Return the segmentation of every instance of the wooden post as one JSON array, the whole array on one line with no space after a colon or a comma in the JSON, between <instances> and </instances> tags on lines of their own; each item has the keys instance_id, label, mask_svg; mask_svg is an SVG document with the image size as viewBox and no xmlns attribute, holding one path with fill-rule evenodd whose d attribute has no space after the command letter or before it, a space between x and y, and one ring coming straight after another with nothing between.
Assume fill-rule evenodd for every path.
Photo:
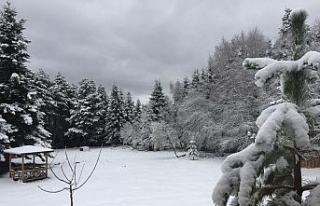
<instances>
[{"instance_id":1,"label":"wooden post","mask_svg":"<svg viewBox=\"0 0 320 206\"><path fill-rule=\"evenodd\" d=\"M24 160L25 156L26 155L22 154L22 172L21 177L20 177L23 182L25 182L25 178L24 165Z\"/></svg>"},{"instance_id":2,"label":"wooden post","mask_svg":"<svg viewBox=\"0 0 320 206\"><path fill-rule=\"evenodd\" d=\"M48 177L48 153L45 153L46 165L46 171L45 176Z\"/></svg>"},{"instance_id":3,"label":"wooden post","mask_svg":"<svg viewBox=\"0 0 320 206\"><path fill-rule=\"evenodd\" d=\"M33 154L33 170L35 167L35 154Z\"/></svg>"},{"instance_id":4,"label":"wooden post","mask_svg":"<svg viewBox=\"0 0 320 206\"><path fill-rule=\"evenodd\" d=\"M9 178L12 178L12 173L11 172L12 166L11 162L12 156L12 154L9 154Z\"/></svg>"}]
</instances>

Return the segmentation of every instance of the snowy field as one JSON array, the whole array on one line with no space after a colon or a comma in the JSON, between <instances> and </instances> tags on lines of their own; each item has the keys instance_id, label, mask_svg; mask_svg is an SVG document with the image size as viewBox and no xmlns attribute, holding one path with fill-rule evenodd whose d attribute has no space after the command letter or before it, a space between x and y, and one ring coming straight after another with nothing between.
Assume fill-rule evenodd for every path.
<instances>
[{"instance_id":1,"label":"snowy field","mask_svg":"<svg viewBox=\"0 0 320 206\"><path fill-rule=\"evenodd\" d=\"M86 185L74 193L74 206L181 206L207 206L212 205L211 193L215 184L221 175L220 169L220 165L223 160L222 158L209 158L192 161L185 157L179 159L175 158L173 152L166 151L162 152L142 152L129 149L111 148L104 148L98 165L92 177ZM51 194L41 191L38 186L50 190L56 190L61 189L64 185L56 180L53 176L49 171L49 179L27 183L14 182L5 175L0 178L0 206L18 206L22 205L43 206L69 206L69 195L67 191L55 194ZM87 176L94 165L95 160L98 155L99 149L93 149L88 152L82 152L73 149L67 151L72 162L74 162L76 155L76 161L81 162L85 162L85 169L83 173L83 177ZM63 163L64 159L64 150L60 150L54 162L54 171L60 173L60 167L59 163ZM303 170L304 178L313 179L320 175L320 169L314 169L312 170ZM82 169L79 164L78 170ZM67 164L63 165L67 168Z\"/></svg>"},{"instance_id":2,"label":"snowy field","mask_svg":"<svg viewBox=\"0 0 320 206\"><path fill-rule=\"evenodd\" d=\"M172 152L168 151L160 152L145 152L128 149L112 148L104 148L98 165L92 177L85 186L75 192L74 201L74 206L177 206L181 205L186 206L199 206L212 205L211 193L216 182L221 175L220 166L223 158L210 158L193 161L185 157L177 159ZM36 206L69 206L69 195L67 191L56 194L51 194L41 191L38 187L38 185L45 189L55 190L59 189L64 185L56 180L49 171L49 179L27 183L15 182L9 179L7 175L0 177L0 205L7 206L29 205ZM69 158L73 161L76 154L77 161L86 161L85 170L83 173L83 177L87 175L93 166L99 151L98 149L93 149L89 152L82 152L75 150L68 150ZM64 156L64 150L60 150L54 162L62 164ZM60 165L54 165L54 171L60 172ZM79 165L78 170L82 169Z\"/></svg>"}]
</instances>

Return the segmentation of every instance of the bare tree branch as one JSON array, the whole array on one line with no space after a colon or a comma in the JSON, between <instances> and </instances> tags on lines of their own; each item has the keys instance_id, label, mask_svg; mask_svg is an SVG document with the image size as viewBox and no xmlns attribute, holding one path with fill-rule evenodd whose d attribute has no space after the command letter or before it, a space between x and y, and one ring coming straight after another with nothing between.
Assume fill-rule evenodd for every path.
<instances>
[{"instance_id":1,"label":"bare tree branch","mask_svg":"<svg viewBox=\"0 0 320 206\"><path fill-rule=\"evenodd\" d=\"M70 169L71 169L72 173L73 171L73 167L72 169L71 163L69 159L68 155L65 148L65 156Z\"/></svg>"},{"instance_id":2,"label":"bare tree branch","mask_svg":"<svg viewBox=\"0 0 320 206\"><path fill-rule=\"evenodd\" d=\"M79 189L85 185L91 177L96 168L100 158L102 151L103 146L101 146L98 157L92 170L89 175L85 180L85 181L78 186L78 182L80 182L83 172L85 164L83 164L81 170L80 175L81 176L77 177L77 166L76 157L75 155L75 160L72 167L71 163L65 148L65 155L66 161L64 161L60 167L60 169L64 177L64 179L60 178L53 170L51 166L49 168L52 173L56 179L68 185L68 187L64 187L59 190L48 190L44 189L39 186L38 187L43 191L49 193L57 193L61 192L65 190L69 191L71 206L73 206L73 194L75 190ZM69 167L71 172L72 172L71 177L72 178L68 177L68 176L63 168L64 164L67 161Z\"/></svg>"},{"instance_id":3,"label":"bare tree branch","mask_svg":"<svg viewBox=\"0 0 320 206\"><path fill-rule=\"evenodd\" d=\"M65 180L61 179L53 170L52 167L49 167L50 170L56 179L58 179L58 180L67 184L70 184Z\"/></svg>"},{"instance_id":4,"label":"bare tree branch","mask_svg":"<svg viewBox=\"0 0 320 206\"><path fill-rule=\"evenodd\" d=\"M79 189L84 185L85 185L92 175L95 170L101 155L102 149L102 148L101 146L98 157L94 166L91 172L85 181L81 184L79 184L81 185L73 189L75 190Z\"/></svg>"},{"instance_id":5,"label":"bare tree branch","mask_svg":"<svg viewBox=\"0 0 320 206\"><path fill-rule=\"evenodd\" d=\"M41 188L43 187L38 186L38 188L39 188L43 191L49 193L58 193L63 191L64 190L68 190L68 188L63 188L59 190L55 191L48 190Z\"/></svg>"}]
</instances>

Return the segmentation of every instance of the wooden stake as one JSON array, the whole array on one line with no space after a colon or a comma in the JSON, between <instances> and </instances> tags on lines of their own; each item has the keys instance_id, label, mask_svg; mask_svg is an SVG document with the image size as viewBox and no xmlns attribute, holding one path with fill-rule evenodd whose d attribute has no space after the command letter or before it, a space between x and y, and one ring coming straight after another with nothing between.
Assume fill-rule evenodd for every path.
<instances>
[{"instance_id":1,"label":"wooden stake","mask_svg":"<svg viewBox=\"0 0 320 206\"><path fill-rule=\"evenodd\" d=\"M22 175L21 173L22 177L21 178L23 182L25 182L25 178L24 167L24 159L25 155L23 153L22 158Z\"/></svg>"},{"instance_id":2,"label":"wooden stake","mask_svg":"<svg viewBox=\"0 0 320 206\"><path fill-rule=\"evenodd\" d=\"M45 174L47 178L48 176L48 153L45 153L46 165L46 173Z\"/></svg>"},{"instance_id":3,"label":"wooden stake","mask_svg":"<svg viewBox=\"0 0 320 206\"><path fill-rule=\"evenodd\" d=\"M12 156L12 154L9 154L9 178L12 178L12 173L11 172L12 166L11 162Z\"/></svg>"}]
</instances>

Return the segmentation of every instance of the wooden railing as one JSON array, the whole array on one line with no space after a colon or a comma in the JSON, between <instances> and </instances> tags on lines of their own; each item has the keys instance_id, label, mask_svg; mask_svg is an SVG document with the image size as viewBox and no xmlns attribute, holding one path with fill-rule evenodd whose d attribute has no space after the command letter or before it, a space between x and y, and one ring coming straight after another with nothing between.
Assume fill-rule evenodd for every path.
<instances>
[{"instance_id":1,"label":"wooden railing","mask_svg":"<svg viewBox=\"0 0 320 206\"><path fill-rule=\"evenodd\" d=\"M10 171L10 177L14 180L20 180L24 182L32 181L34 180L43 179L47 177L47 170L45 166L46 165L39 165L35 166L25 166L24 170L23 171L21 166L12 167Z\"/></svg>"}]
</instances>

